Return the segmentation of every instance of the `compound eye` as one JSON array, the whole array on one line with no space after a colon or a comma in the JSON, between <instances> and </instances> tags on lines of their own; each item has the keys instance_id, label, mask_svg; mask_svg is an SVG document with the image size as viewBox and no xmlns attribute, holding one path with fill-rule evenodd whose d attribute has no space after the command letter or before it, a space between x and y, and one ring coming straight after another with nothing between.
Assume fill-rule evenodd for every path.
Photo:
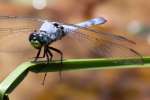
<instances>
[{"instance_id":1,"label":"compound eye","mask_svg":"<svg viewBox=\"0 0 150 100\"><path fill-rule=\"evenodd\" d=\"M38 40L31 40L30 42L33 47L37 49L39 49L43 46L42 45Z\"/></svg>"},{"instance_id":2,"label":"compound eye","mask_svg":"<svg viewBox=\"0 0 150 100\"><path fill-rule=\"evenodd\" d=\"M37 32L32 32L29 36L29 41L31 41L34 37L35 39L36 33Z\"/></svg>"}]
</instances>

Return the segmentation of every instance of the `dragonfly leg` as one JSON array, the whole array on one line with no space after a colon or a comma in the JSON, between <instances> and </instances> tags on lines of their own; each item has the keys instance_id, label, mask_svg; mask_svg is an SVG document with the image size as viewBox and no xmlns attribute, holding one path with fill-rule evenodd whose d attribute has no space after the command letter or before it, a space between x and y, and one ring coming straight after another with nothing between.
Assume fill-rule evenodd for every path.
<instances>
[{"instance_id":1,"label":"dragonfly leg","mask_svg":"<svg viewBox=\"0 0 150 100\"><path fill-rule=\"evenodd\" d=\"M49 50L51 49L47 49L47 52L50 56L50 61L52 61L53 55L51 51Z\"/></svg>"},{"instance_id":2,"label":"dragonfly leg","mask_svg":"<svg viewBox=\"0 0 150 100\"><path fill-rule=\"evenodd\" d=\"M38 51L34 61L36 62L39 57L41 51L41 47Z\"/></svg>"},{"instance_id":3,"label":"dragonfly leg","mask_svg":"<svg viewBox=\"0 0 150 100\"><path fill-rule=\"evenodd\" d=\"M62 80L62 72L63 62L62 64L63 58L63 53L59 50L55 48L51 47L49 47L49 49L54 51L60 54L61 58L61 62L59 74L60 80Z\"/></svg>"},{"instance_id":4,"label":"dragonfly leg","mask_svg":"<svg viewBox=\"0 0 150 100\"><path fill-rule=\"evenodd\" d=\"M60 54L61 58L61 64L63 60L63 53L59 50L53 47L47 47L50 49Z\"/></svg>"},{"instance_id":5,"label":"dragonfly leg","mask_svg":"<svg viewBox=\"0 0 150 100\"><path fill-rule=\"evenodd\" d=\"M39 58L45 58L46 54L45 52L44 52L42 57L37 57ZM35 58L36 58L36 57L32 57Z\"/></svg>"},{"instance_id":6,"label":"dragonfly leg","mask_svg":"<svg viewBox=\"0 0 150 100\"><path fill-rule=\"evenodd\" d=\"M44 48L44 52L43 56L44 58L46 54L47 62L48 64L51 60L52 62L53 55L49 49L48 50L48 46L45 46ZM47 72L46 72L43 79L42 84L43 85L44 85L47 74Z\"/></svg>"}]
</instances>

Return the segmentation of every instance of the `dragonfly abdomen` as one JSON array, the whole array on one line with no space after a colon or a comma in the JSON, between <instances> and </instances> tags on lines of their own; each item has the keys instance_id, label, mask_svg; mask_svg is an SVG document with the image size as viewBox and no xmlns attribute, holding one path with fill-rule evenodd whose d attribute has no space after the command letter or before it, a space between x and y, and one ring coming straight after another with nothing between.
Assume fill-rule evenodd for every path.
<instances>
[{"instance_id":1,"label":"dragonfly abdomen","mask_svg":"<svg viewBox=\"0 0 150 100\"><path fill-rule=\"evenodd\" d=\"M86 27L87 28L94 25L104 24L106 21L104 18L100 17L101 18L96 18L88 20L84 22L77 24L75 24L82 27Z\"/></svg>"},{"instance_id":2,"label":"dragonfly abdomen","mask_svg":"<svg viewBox=\"0 0 150 100\"><path fill-rule=\"evenodd\" d=\"M67 33L74 31L80 28L86 28L90 27L94 25L97 25L104 24L107 20L101 17L97 18L96 18L85 21L77 24L73 24L63 25L64 29L64 32Z\"/></svg>"}]
</instances>

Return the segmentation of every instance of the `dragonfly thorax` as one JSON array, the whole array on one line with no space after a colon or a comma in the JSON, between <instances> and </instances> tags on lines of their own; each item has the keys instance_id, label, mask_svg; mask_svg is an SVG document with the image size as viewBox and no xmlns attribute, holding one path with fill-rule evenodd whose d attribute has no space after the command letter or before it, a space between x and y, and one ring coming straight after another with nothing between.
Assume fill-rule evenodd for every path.
<instances>
[{"instance_id":1,"label":"dragonfly thorax","mask_svg":"<svg viewBox=\"0 0 150 100\"><path fill-rule=\"evenodd\" d=\"M60 39L65 35L64 30L64 28L58 24L53 22L54 23L46 21L41 25L41 26L38 32L36 31L30 34L29 39L29 40L31 44L34 48L39 49L44 45L48 45L55 41Z\"/></svg>"},{"instance_id":2,"label":"dragonfly thorax","mask_svg":"<svg viewBox=\"0 0 150 100\"><path fill-rule=\"evenodd\" d=\"M53 22L45 21L44 22L41 26L39 30L41 31L45 31L45 32L53 41L61 39L65 34L64 29L64 27L57 22Z\"/></svg>"}]
</instances>

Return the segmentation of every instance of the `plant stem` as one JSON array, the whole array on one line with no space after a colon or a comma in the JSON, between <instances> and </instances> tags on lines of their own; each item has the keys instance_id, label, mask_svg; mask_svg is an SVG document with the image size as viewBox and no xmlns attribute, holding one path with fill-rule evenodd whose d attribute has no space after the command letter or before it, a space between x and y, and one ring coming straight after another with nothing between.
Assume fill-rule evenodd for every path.
<instances>
[{"instance_id":1,"label":"plant stem","mask_svg":"<svg viewBox=\"0 0 150 100\"><path fill-rule=\"evenodd\" d=\"M124 68L139 68L150 67L150 57L143 57L143 61L140 60L142 59L136 58L124 58L102 59L99 58L95 59L72 59L64 60L62 66L60 62L61 61L54 61L47 64L45 61L36 62L26 62L18 66L13 72L8 75L5 80L0 83L0 100L4 100L4 96L5 97L15 89L24 78L25 78L29 71L36 72L34 73L49 72L56 72L60 71L60 67L62 67L61 69L64 71L72 70L91 69L107 69Z\"/></svg>"}]
</instances>

